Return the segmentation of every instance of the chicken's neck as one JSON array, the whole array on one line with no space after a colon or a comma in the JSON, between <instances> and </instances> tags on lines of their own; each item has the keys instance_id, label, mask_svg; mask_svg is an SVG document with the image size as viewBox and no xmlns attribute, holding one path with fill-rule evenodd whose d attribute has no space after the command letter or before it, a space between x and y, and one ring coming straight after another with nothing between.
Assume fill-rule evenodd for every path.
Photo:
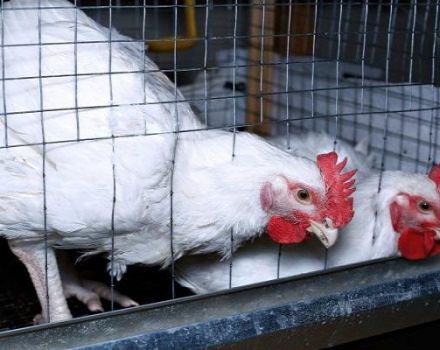
<instances>
[{"instance_id":1,"label":"chicken's neck","mask_svg":"<svg viewBox=\"0 0 440 350\"><path fill-rule=\"evenodd\" d=\"M329 257L328 266L335 266L344 265L390 256L397 254L397 241L398 235L394 232L391 221L389 207L391 201L395 193L392 188L386 187L382 187L380 193L377 192L379 179L377 175L373 175L358 185L354 196L355 208L355 214L353 220L340 233L337 244L329 250Z\"/></svg>"},{"instance_id":2,"label":"chicken's neck","mask_svg":"<svg viewBox=\"0 0 440 350\"><path fill-rule=\"evenodd\" d=\"M259 138L246 133L240 133L236 135L235 146L235 156L233 156L233 133L219 131L200 132L196 135L183 135L179 142L176 161L175 192L176 227L182 231L182 240L191 239L186 242L187 246L192 246L195 252L218 251L225 256L249 239L260 235L265 229L269 218L267 213L261 208L260 199L260 191L264 182L286 169L292 156L271 146ZM194 236L183 238L184 232L195 232Z\"/></svg>"}]
</instances>

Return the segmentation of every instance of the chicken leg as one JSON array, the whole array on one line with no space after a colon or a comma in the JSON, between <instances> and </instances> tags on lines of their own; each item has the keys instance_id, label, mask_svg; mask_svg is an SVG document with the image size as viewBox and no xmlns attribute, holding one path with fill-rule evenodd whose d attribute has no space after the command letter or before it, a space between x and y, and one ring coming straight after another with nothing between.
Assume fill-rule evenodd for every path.
<instances>
[{"instance_id":1,"label":"chicken leg","mask_svg":"<svg viewBox=\"0 0 440 350\"><path fill-rule=\"evenodd\" d=\"M51 247L47 247L47 275L46 272L46 255L44 242L32 243L13 240L8 242L12 251L23 263L27 269L31 278L41 305L42 311L41 317L37 315L34 321L51 322L66 320L72 318L71 314L64 296L63 289L54 251ZM46 289L47 285L48 291Z\"/></svg>"}]
</instances>

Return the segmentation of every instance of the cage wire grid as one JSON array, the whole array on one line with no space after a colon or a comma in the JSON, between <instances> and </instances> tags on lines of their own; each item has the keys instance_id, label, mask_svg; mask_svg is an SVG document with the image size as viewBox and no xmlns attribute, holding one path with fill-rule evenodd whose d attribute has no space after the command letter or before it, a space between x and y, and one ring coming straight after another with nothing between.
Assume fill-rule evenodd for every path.
<instances>
[{"instance_id":1,"label":"cage wire grid","mask_svg":"<svg viewBox=\"0 0 440 350\"><path fill-rule=\"evenodd\" d=\"M2 116L3 137L0 141L0 151L24 147L42 147L43 224L45 255L47 317L49 316L48 269L48 245L46 187L47 147L54 145L111 140L113 155L116 140L121 138L148 137L164 133L172 134L175 140L172 158L169 225L171 264L170 298L176 298L175 285L173 179L180 133L214 129L231 130L231 159L236 158L236 134L245 129L264 135L284 135L286 149L290 149L291 137L306 130L325 131L333 136L335 148L340 139L354 144L368 137L370 151L376 158L375 166L381 171L395 169L424 173L438 159L439 78L439 1L292 1L253 0L249 1L197 1L190 4L180 1L139 0L127 1L72 0L75 26L73 41L49 42L43 40L42 15L46 9L39 0L37 7L16 8L3 6L9 1L1 0ZM146 121L143 129L123 134L112 128L94 135L87 134L87 119L81 118L84 113L127 106L153 106L158 104L169 105L174 120L173 129L165 132L150 132ZM148 101L145 89L141 101L121 100L114 78L121 75L141 75L145 86L148 76L161 71L173 81L174 97L157 101ZM9 11L36 11L38 15L38 38L32 42L8 42L4 23ZM31 110L10 110L6 98L8 84L37 81L39 93L39 106ZM6 51L21 48L35 48L38 52L38 75L10 75L5 64ZM119 71L114 69L112 50L114 45L133 44L146 45L142 70ZM73 46L73 73L44 73L44 49L58 45ZM53 79L73 79L73 106L45 106L45 82ZM82 49L96 45L108 45L108 71L79 72L78 59ZM80 87L79 80L88 77L106 77L109 97L102 103L84 105L79 97ZM111 30L105 40L80 40L78 33L78 8ZM111 309L114 309L114 288L115 213L117 209L115 156L112 160L112 203L109 218L111 241L110 267ZM57 138L47 117L54 113L73 113L75 130L71 137ZM20 138L11 137L8 131L14 124L14 119L32 118L40 119L40 135L26 135ZM204 124L203 130L181 127L178 106L188 102ZM182 35L185 31L185 10L194 7L198 36L190 39L193 48L179 51L179 43L188 42ZM234 233L230 231L229 289L233 287L234 254ZM154 52L151 48L164 41L171 42L172 48L170 52ZM159 69L146 69L146 54L159 65ZM276 277L280 277L280 263L283 251L279 245ZM113 36L114 28L131 39ZM58 9L72 11L71 6ZM377 190L381 192L381 179Z\"/></svg>"}]
</instances>

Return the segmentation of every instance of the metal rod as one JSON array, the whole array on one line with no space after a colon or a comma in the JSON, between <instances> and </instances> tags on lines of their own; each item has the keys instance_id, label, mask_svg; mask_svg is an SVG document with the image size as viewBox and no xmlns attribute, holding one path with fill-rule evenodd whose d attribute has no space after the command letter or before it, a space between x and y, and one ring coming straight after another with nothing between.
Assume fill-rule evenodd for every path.
<instances>
[{"instance_id":1,"label":"metal rod","mask_svg":"<svg viewBox=\"0 0 440 350\"><path fill-rule=\"evenodd\" d=\"M431 71L431 91L432 101L435 101L435 97L436 91L438 95L438 88L435 87L436 67L437 39L436 34L438 33L439 9L439 0L436 0L435 10L434 27L433 44L432 48ZM437 121L434 114L434 111L431 111L430 119L429 136L429 145L427 165L424 172L428 173L432 163L434 163L435 155L435 148L433 144L437 142L437 138L433 138L433 133L434 125Z\"/></svg>"},{"instance_id":2,"label":"metal rod","mask_svg":"<svg viewBox=\"0 0 440 350\"><path fill-rule=\"evenodd\" d=\"M112 200L111 225L111 270L110 277L111 299L111 310L114 310L114 289L115 285L114 280L114 261L115 239L115 219L116 201L117 203L116 194L116 182L115 151L115 140L114 136L113 127L111 128L112 156L112 185L113 189ZM113 105L113 94L112 71L112 32L113 28L112 5L112 0L110 0L109 5L109 56L108 63L109 71L108 75L109 91L109 95L110 105ZM110 113L109 117L112 118L112 114Z\"/></svg>"},{"instance_id":3,"label":"metal rod","mask_svg":"<svg viewBox=\"0 0 440 350\"><path fill-rule=\"evenodd\" d=\"M41 77L42 73L42 47L39 45L38 56L38 69L40 77L38 81L39 87L39 102L41 111L40 114L40 121L42 141L42 176L43 198L43 228L44 234L45 262L45 278L46 300L47 307L46 310L42 310L42 313L46 312L46 318L47 322L50 322L50 297L49 292L48 269L48 251L49 247L48 242L47 219L47 197L46 174L46 137L45 132L44 109L43 81ZM42 30L41 7L41 0L38 0L38 42L42 43Z\"/></svg>"},{"instance_id":4,"label":"metal rod","mask_svg":"<svg viewBox=\"0 0 440 350\"><path fill-rule=\"evenodd\" d=\"M8 147L8 117L6 101L6 82L5 77L6 79L5 58L5 38L4 34L5 30L4 23L4 0L1 0L0 16L1 24L1 52L2 68L1 66L2 72L2 94L3 104L4 130L4 143L5 147Z\"/></svg>"},{"instance_id":5,"label":"metal rod","mask_svg":"<svg viewBox=\"0 0 440 350\"><path fill-rule=\"evenodd\" d=\"M174 46L173 62L174 80L174 107L173 111L174 127L174 140L173 155L171 167L170 201L170 243L171 265L171 294L173 300L175 297L175 268L174 245L174 180L175 168L180 127L179 126L178 104L177 71L177 43L175 39ZM177 0L175 0L174 15L174 38L177 38L178 24L178 13Z\"/></svg>"},{"instance_id":6,"label":"metal rod","mask_svg":"<svg viewBox=\"0 0 440 350\"><path fill-rule=\"evenodd\" d=\"M394 0L392 0L390 4L389 16L388 23L387 46L386 58L385 67L385 82L387 86L385 88L385 104L384 108L386 112L390 111L389 110L389 85L389 69L391 53L391 41L392 43L391 32L392 19L394 12ZM383 132L383 140L381 158L380 165L380 169L377 193L380 194L382 187L383 173L385 169L385 159L387 143L388 129L388 121L389 113L384 114L384 122L385 126ZM376 239L377 223L377 207L375 213L375 223L372 238L372 244L374 244Z\"/></svg>"}]
</instances>

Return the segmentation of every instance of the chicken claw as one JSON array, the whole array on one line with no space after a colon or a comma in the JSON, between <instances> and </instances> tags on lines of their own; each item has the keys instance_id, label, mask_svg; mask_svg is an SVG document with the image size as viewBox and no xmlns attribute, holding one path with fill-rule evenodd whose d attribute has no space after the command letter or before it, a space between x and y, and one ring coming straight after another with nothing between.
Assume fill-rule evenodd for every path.
<instances>
[{"instance_id":1,"label":"chicken claw","mask_svg":"<svg viewBox=\"0 0 440 350\"><path fill-rule=\"evenodd\" d=\"M92 312L103 312L104 310L100 300L101 298L105 300L111 301L112 297L112 292L110 287L101 282L88 280L81 280L77 278L74 280L69 279L69 281L65 283L63 278L63 290L66 298L74 297L87 306L88 310ZM115 290L113 290L113 301L123 307L127 307L138 306L139 304L127 296L122 294Z\"/></svg>"},{"instance_id":2,"label":"chicken claw","mask_svg":"<svg viewBox=\"0 0 440 350\"><path fill-rule=\"evenodd\" d=\"M66 256L64 252L58 250L57 256L61 278L63 288L63 292L66 299L72 297L74 297L85 305L90 312L103 312L104 310L101 302L101 298L110 301L112 300L112 289L101 282L82 279L80 277L74 268L68 256ZM123 307L130 307L139 305L137 302L113 289L113 301Z\"/></svg>"}]
</instances>

